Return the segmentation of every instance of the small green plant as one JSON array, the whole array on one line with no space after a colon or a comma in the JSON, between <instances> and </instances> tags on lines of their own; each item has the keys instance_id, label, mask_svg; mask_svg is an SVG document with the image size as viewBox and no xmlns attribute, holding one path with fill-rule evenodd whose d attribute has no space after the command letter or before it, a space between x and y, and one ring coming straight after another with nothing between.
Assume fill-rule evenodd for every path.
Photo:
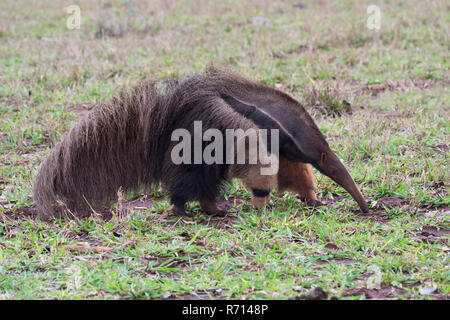
<instances>
[{"instance_id":1,"label":"small green plant","mask_svg":"<svg viewBox=\"0 0 450 320\"><path fill-rule=\"evenodd\" d=\"M337 84L333 84L328 82L320 86L316 85L315 84L306 89L303 95L303 100L306 107L317 111L326 116L340 116L345 113L351 114L352 110L350 99L347 92L343 88Z\"/></svg>"}]
</instances>

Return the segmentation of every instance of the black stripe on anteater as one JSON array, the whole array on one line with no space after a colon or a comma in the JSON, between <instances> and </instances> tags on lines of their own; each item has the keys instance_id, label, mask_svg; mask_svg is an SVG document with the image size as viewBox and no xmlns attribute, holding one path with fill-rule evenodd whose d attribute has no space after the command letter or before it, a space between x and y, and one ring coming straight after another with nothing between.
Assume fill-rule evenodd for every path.
<instances>
[{"instance_id":1,"label":"black stripe on anteater","mask_svg":"<svg viewBox=\"0 0 450 320\"><path fill-rule=\"evenodd\" d=\"M265 197L269 195L270 193L270 191L268 190L256 189L252 189L252 193L254 197Z\"/></svg>"}]
</instances>

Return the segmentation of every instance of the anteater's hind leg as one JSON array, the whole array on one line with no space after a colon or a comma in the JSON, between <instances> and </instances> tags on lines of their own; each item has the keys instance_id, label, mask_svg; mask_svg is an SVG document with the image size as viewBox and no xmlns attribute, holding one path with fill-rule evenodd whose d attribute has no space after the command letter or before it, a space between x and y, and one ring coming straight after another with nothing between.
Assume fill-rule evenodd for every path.
<instances>
[{"instance_id":1,"label":"anteater's hind leg","mask_svg":"<svg viewBox=\"0 0 450 320\"><path fill-rule=\"evenodd\" d=\"M171 182L169 186L168 186L170 202L173 207L172 211L177 215L191 217L195 214L188 212L186 212L185 207L186 202L194 200L198 200L199 196L201 192L201 187L198 182L198 176L197 172L189 170L185 167L179 166L176 171L171 177Z\"/></svg>"},{"instance_id":2,"label":"anteater's hind leg","mask_svg":"<svg viewBox=\"0 0 450 320\"><path fill-rule=\"evenodd\" d=\"M193 217L193 213L187 213L185 209L185 203L189 201L199 200L202 209L208 214L214 214L214 213L222 215L226 214L226 211L222 211L217 208L215 197L216 198L220 178L217 173L216 168L212 166L190 165L178 166L175 173L171 175L170 181L169 192L170 201L173 206L173 212L178 215L183 215Z\"/></svg>"},{"instance_id":3,"label":"anteater's hind leg","mask_svg":"<svg viewBox=\"0 0 450 320\"><path fill-rule=\"evenodd\" d=\"M314 178L310 164L299 162L292 162L280 156L280 165L278 173L278 188L279 194L285 191L291 191L297 193L303 201L307 201L308 205L317 206L323 205L323 203L319 201L314 190Z\"/></svg>"},{"instance_id":4,"label":"anteater's hind leg","mask_svg":"<svg viewBox=\"0 0 450 320\"><path fill-rule=\"evenodd\" d=\"M200 205L202 209L206 214L211 215L225 216L227 214L227 210L218 208L215 196L210 194L204 193L200 198Z\"/></svg>"},{"instance_id":5,"label":"anteater's hind leg","mask_svg":"<svg viewBox=\"0 0 450 320\"><path fill-rule=\"evenodd\" d=\"M174 194L173 196L171 193L170 198L170 203L172 204L173 208L172 207L172 212L176 214L176 215L183 216L193 217L194 215L192 213L188 212L186 212L185 207L185 203L188 201L183 197L181 197Z\"/></svg>"}]
</instances>

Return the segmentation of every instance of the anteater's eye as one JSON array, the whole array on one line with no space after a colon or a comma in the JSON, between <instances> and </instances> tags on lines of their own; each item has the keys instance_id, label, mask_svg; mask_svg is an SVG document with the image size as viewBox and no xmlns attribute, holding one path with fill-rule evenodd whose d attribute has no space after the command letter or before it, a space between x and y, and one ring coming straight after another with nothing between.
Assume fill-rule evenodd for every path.
<instances>
[{"instance_id":1,"label":"anteater's eye","mask_svg":"<svg viewBox=\"0 0 450 320\"><path fill-rule=\"evenodd\" d=\"M252 189L252 193L254 197L265 197L269 195L270 193L270 191L268 190L256 189Z\"/></svg>"},{"instance_id":2,"label":"anteater's eye","mask_svg":"<svg viewBox=\"0 0 450 320\"><path fill-rule=\"evenodd\" d=\"M324 152L321 153L320 164L322 165L326 162L327 158L327 154Z\"/></svg>"}]
</instances>

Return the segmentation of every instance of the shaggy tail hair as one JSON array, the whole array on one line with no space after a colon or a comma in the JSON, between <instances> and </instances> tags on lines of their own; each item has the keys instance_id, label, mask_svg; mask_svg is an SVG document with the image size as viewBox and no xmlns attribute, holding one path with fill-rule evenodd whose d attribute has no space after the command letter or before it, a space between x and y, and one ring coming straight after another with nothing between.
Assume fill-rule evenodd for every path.
<instances>
[{"instance_id":1,"label":"shaggy tail hair","mask_svg":"<svg viewBox=\"0 0 450 320\"><path fill-rule=\"evenodd\" d=\"M33 193L38 210L45 219L51 216L61 216L80 207L98 206L103 205L116 198L118 189L130 190L151 184L159 179L161 172L160 167L163 153L158 153L158 146L152 139L159 136L159 132L164 130L165 121L159 121L165 116L164 99L155 86L155 82L147 82L140 85L130 92L124 90L110 101L99 105L76 124L64 138L55 146L46 160L42 163L34 184ZM78 216L83 215L78 212Z\"/></svg>"}]
</instances>

